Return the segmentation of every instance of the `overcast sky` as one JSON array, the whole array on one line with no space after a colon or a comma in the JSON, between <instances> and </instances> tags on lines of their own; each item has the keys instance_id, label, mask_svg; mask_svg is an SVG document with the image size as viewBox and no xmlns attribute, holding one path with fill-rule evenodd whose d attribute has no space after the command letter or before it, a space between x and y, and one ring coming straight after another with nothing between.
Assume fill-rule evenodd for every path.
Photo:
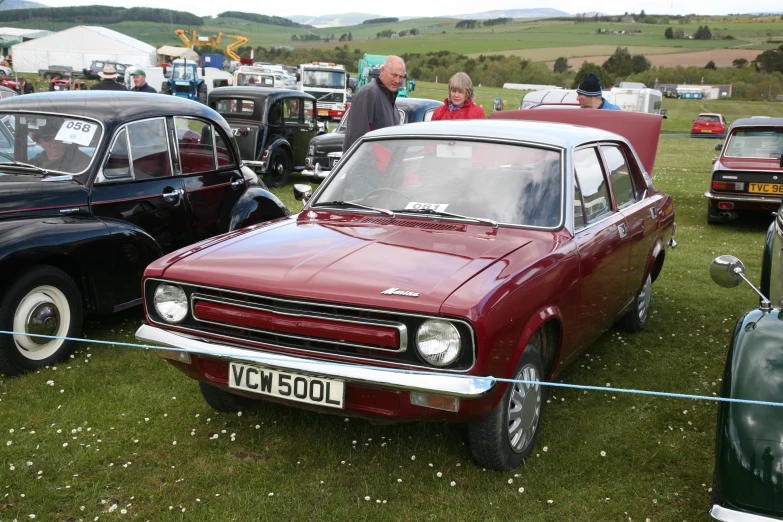
<instances>
[{"instance_id":1,"label":"overcast sky","mask_svg":"<svg viewBox=\"0 0 783 522\"><path fill-rule=\"evenodd\" d=\"M570 13L597 11L608 14L621 14L627 11L637 13L643 9L649 14L687 14L695 11L699 14L719 15L740 12L783 12L783 3L778 0L749 0L743 3L732 0L713 0L709 2L687 2L680 0L655 0L644 2L632 0L622 2L615 0L594 3L571 0L549 0L525 5L516 0L491 0L480 2L458 2L442 0L393 0L386 2L358 2L354 0L299 0L295 2L264 2L241 0L225 3L212 0L169 0L163 4L145 0L41 0L44 4L54 7L81 5L110 5L124 7L160 7L191 12L200 16L214 15L227 10L234 10L279 16L306 15L316 16L352 12L376 13L382 16L406 17L411 16L438 16L464 14L490 10L547 7L561 10ZM293 3L297 7L292 10Z\"/></svg>"}]
</instances>

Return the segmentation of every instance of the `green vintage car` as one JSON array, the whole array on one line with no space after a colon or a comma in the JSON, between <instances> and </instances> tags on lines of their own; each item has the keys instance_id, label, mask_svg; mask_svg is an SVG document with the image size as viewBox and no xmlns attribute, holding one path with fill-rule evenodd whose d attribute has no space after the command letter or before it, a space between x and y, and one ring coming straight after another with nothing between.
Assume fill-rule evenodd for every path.
<instances>
[{"instance_id":1,"label":"green vintage car","mask_svg":"<svg viewBox=\"0 0 783 522\"><path fill-rule=\"evenodd\" d=\"M770 522L783 520L783 406L721 402L718 411L715 467L710 514L717 520L726 521ZM756 289L746 278L742 261L732 256L721 256L714 260L710 269L713 280L723 287L734 287L745 281L760 295L759 308L748 311L737 321L732 337L723 378L722 397L783 404L783 273L780 268L783 243L783 206L769 229L764 252L761 289Z\"/></svg>"}]
</instances>

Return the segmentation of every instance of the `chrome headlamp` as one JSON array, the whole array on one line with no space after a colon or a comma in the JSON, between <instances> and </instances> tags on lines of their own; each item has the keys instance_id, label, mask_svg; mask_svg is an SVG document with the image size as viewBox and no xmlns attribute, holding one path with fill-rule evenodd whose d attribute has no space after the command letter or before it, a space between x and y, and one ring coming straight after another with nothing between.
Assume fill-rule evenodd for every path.
<instances>
[{"instance_id":1,"label":"chrome headlamp","mask_svg":"<svg viewBox=\"0 0 783 522\"><path fill-rule=\"evenodd\" d=\"M461 351L461 340L460 335L456 327L449 322L443 320L431 319L421 324L417 331L416 338L416 346L419 353L426 362L434 366L443 367L450 365L457 359Z\"/></svg>"},{"instance_id":2,"label":"chrome headlamp","mask_svg":"<svg viewBox=\"0 0 783 522\"><path fill-rule=\"evenodd\" d=\"M167 322L172 323L179 323L187 316L188 308L188 303L187 296L183 289L177 285L166 283L161 283L155 290L153 298L155 309L158 315Z\"/></svg>"}]
</instances>

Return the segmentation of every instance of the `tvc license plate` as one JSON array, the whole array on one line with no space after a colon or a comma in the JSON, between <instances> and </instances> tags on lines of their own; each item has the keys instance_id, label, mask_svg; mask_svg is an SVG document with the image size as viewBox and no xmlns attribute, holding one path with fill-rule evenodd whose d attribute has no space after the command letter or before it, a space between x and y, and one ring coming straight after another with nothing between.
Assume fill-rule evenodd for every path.
<instances>
[{"instance_id":1,"label":"tvc license plate","mask_svg":"<svg viewBox=\"0 0 783 522\"><path fill-rule=\"evenodd\" d=\"M783 194L783 184L759 183L749 183L749 192L753 193L774 194Z\"/></svg>"},{"instance_id":2,"label":"tvc license plate","mask_svg":"<svg viewBox=\"0 0 783 522\"><path fill-rule=\"evenodd\" d=\"M246 391L283 398L294 401L341 409L344 409L344 382L340 381L311 377L232 362L229 369L229 387Z\"/></svg>"}]
</instances>

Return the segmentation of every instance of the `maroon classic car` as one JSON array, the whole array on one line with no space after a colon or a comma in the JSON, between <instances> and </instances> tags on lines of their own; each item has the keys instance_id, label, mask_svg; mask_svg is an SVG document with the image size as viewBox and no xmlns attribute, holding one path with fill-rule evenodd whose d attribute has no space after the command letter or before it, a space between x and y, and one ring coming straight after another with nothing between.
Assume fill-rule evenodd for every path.
<instances>
[{"instance_id":1,"label":"maroon classic car","mask_svg":"<svg viewBox=\"0 0 783 522\"><path fill-rule=\"evenodd\" d=\"M774 213L780 205L783 192L783 118L753 117L736 120L729 129L728 136L723 146L717 145L715 150L722 150L720 157L715 160L709 190L703 194L707 200L707 223L720 223L737 219L739 212L750 211L763 211L769 214Z\"/></svg>"},{"instance_id":2,"label":"maroon classic car","mask_svg":"<svg viewBox=\"0 0 783 522\"><path fill-rule=\"evenodd\" d=\"M615 112L616 129L646 127L652 134L640 156L624 136L596 128L532 121L472 121L417 123L370 132L356 144L312 196L306 184L294 188L307 203L299 215L245 228L164 257L147 267L143 282L146 322L135 334L141 341L174 348L161 351L169 362L199 382L207 403L220 410L242 409L255 398L321 411L374 419L451 421L468 424L471 449L479 465L496 469L516 468L532 451L540 425L546 387L535 382L555 378L587 346L616 323L633 332L647 325L652 284L661 272L667 245L673 245L674 213L671 197L653 188L650 176L661 116ZM597 111L551 111L578 124L594 121ZM528 381L510 385L491 377ZM541 117L545 111L519 111Z\"/></svg>"}]
</instances>

